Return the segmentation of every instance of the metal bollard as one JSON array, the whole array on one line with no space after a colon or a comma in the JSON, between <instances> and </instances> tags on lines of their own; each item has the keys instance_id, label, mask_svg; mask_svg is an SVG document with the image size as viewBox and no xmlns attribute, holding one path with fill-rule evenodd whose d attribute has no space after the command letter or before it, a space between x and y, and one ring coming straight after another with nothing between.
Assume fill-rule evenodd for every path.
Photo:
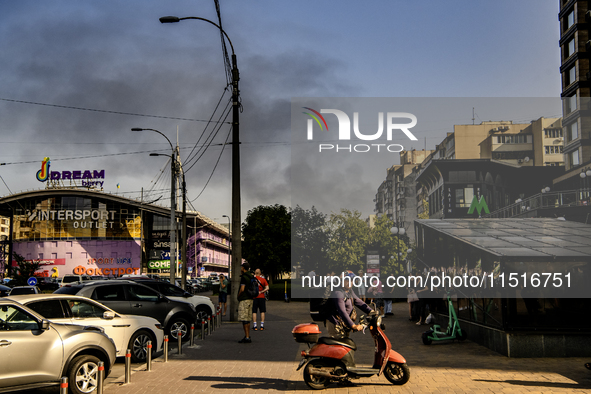
<instances>
[{"instance_id":1,"label":"metal bollard","mask_svg":"<svg viewBox=\"0 0 591 394\"><path fill-rule=\"evenodd\" d=\"M215 331L216 325L216 315L214 312L211 317L211 332L213 333Z\"/></svg>"},{"instance_id":2,"label":"metal bollard","mask_svg":"<svg viewBox=\"0 0 591 394\"><path fill-rule=\"evenodd\" d=\"M203 318L201 321L201 340L204 340L205 332L205 321Z\"/></svg>"},{"instance_id":3,"label":"metal bollard","mask_svg":"<svg viewBox=\"0 0 591 394\"><path fill-rule=\"evenodd\" d=\"M131 383L131 353L130 349L126 349L125 360L125 384L127 384Z\"/></svg>"},{"instance_id":4,"label":"metal bollard","mask_svg":"<svg viewBox=\"0 0 591 394\"><path fill-rule=\"evenodd\" d=\"M212 331L211 322L211 316L208 316L207 320L208 324L208 335L211 335Z\"/></svg>"},{"instance_id":5,"label":"metal bollard","mask_svg":"<svg viewBox=\"0 0 591 394\"><path fill-rule=\"evenodd\" d=\"M191 324L190 335L190 345L188 346L193 347L194 345L194 324Z\"/></svg>"},{"instance_id":6,"label":"metal bollard","mask_svg":"<svg viewBox=\"0 0 591 394\"><path fill-rule=\"evenodd\" d=\"M168 360L168 344L169 340L168 335L165 335L164 338L164 362L167 362Z\"/></svg>"},{"instance_id":7,"label":"metal bollard","mask_svg":"<svg viewBox=\"0 0 591 394\"><path fill-rule=\"evenodd\" d=\"M182 355L182 333L183 332L179 331L177 337L178 335L178 355Z\"/></svg>"},{"instance_id":8,"label":"metal bollard","mask_svg":"<svg viewBox=\"0 0 591 394\"><path fill-rule=\"evenodd\" d=\"M103 394L103 389L105 376L104 367L104 362L100 361L98 364L97 388L96 394Z\"/></svg>"},{"instance_id":9,"label":"metal bollard","mask_svg":"<svg viewBox=\"0 0 591 394\"><path fill-rule=\"evenodd\" d=\"M148 341L147 344L147 355L146 353L147 359L147 371L151 371L152 357L152 341Z\"/></svg>"},{"instance_id":10,"label":"metal bollard","mask_svg":"<svg viewBox=\"0 0 591 394\"><path fill-rule=\"evenodd\" d=\"M62 377L60 381L60 394L68 394L68 378L66 377Z\"/></svg>"},{"instance_id":11,"label":"metal bollard","mask_svg":"<svg viewBox=\"0 0 591 394\"><path fill-rule=\"evenodd\" d=\"M217 322L218 324L218 328L221 327L222 316L222 312L220 307L218 310L218 318Z\"/></svg>"}]
</instances>

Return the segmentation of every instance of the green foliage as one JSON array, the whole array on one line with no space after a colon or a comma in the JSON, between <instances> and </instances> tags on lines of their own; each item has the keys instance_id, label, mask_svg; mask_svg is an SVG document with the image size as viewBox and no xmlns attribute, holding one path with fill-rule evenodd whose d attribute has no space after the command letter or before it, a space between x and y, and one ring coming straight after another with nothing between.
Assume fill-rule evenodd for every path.
<instances>
[{"instance_id":1,"label":"green foliage","mask_svg":"<svg viewBox=\"0 0 591 394\"><path fill-rule=\"evenodd\" d=\"M242 245L242 256L250 265L252 269L260 268L268 277L270 282L282 274L291 271L291 216L286 207L282 205L276 204L272 206L258 206L249 211L242 227L243 240Z\"/></svg>"},{"instance_id":2,"label":"green foliage","mask_svg":"<svg viewBox=\"0 0 591 394\"><path fill-rule=\"evenodd\" d=\"M418 215L418 219L429 219L429 204L427 200L425 199L422 200L422 205L423 211Z\"/></svg>"},{"instance_id":3,"label":"green foliage","mask_svg":"<svg viewBox=\"0 0 591 394\"><path fill-rule=\"evenodd\" d=\"M341 209L340 214L332 213L327 225L327 229L329 236L328 246L329 268L331 271L340 272L349 269L355 272L359 269L365 269L365 265L366 261L365 256L369 238L369 229L365 221L361 217L361 213L355 210Z\"/></svg>"},{"instance_id":4,"label":"green foliage","mask_svg":"<svg viewBox=\"0 0 591 394\"><path fill-rule=\"evenodd\" d=\"M325 230L326 219L326 215L318 212L314 206L309 210L305 210L298 205L291 212L292 256L294 264L299 263L304 273L314 269L318 273L326 269L327 257L328 235Z\"/></svg>"},{"instance_id":5,"label":"green foliage","mask_svg":"<svg viewBox=\"0 0 591 394\"><path fill-rule=\"evenodd\" d=\"M27 262L24 257L14 252L13 257L17 264L16 272L13 274L17 286L26 286L28 278L33 277L35 273L40 267L40 262L38 261Z\"/></svg>"},{"instance_id":6,"label":"green foliage","mask_svg":"<svg viewBox=\"0 0 591 394\"><path fill-rule=\"evenodd\" d=\"M398 275L405 272L405 267L409 242L407 235L395 235L391 233L391 228L396 227L396 223L388 218L386 215L383 215L375 221L375 226L371 230L370 237L369 248L380 251L380 255L387 257L380 260L380 273L383 275Z\"/></svg>"}]
</instances>

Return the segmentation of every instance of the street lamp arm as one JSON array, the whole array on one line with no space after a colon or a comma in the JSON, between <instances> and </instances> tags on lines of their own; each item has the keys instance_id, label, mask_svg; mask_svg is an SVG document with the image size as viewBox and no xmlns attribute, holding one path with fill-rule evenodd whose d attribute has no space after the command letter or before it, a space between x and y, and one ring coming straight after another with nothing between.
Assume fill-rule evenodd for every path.
<instances>
[{"instance_id":1,"label":"street lamp arm","mask_svg":"<svg viewBox=\"0 0 591 394\"><path fill-rule=\"evenodd\" d=\"M143 130L153 131L160 134L161 135L166 138L172 150L174 151L173 145L172 144L170 140L166 135L159 131L155 129L145 128L133 128L130 130L135 131L145 131Z\"/></svg>"},{"instance_id":2,"label":"street lamp arm","mask_svg":"<svg viewBox=\"0 0 591 394\"><path fill-rule=\"evenodd\" d=\"M225 31L217 24L214 22L208 19L199 17L184 17L180 18L175 16L166 16L159 18L159 19L161 23L175 23L180 21L183 20L191 19L200 20L207 22L217 27L224 35L228 41L231 47L232 53L233 56L235 54L233 45L229 37Z\"/></svg>"}]
</instances>

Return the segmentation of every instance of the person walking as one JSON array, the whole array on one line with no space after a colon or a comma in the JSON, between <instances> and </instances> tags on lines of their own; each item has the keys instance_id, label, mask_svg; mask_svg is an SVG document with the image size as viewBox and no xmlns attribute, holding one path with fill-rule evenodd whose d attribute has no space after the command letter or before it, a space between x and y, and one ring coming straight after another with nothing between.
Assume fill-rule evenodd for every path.
<instances>
[{"instance_id":1,"label":"person walking","mask_svg":"<svg viewBox=\"0 0 591 394\"><path fill-rule=\"evenodd\" d=\"M226 316L227 304L227 299L228 281L223 274L220 274L219 277L220 281L219 296L218 304L219 308L223 310L223 316Z\"/></svg>"},{"instance_id":2,"label":"person walking","mask_svg":"<svg viewBox=\"0 0 591 394\"><path fill-rule=\"evenodd\" d=\"M357 288L359 298L363 301L366 302L366 290L364 280L365 282L365 276L363 270L359 270L358 273L358 277L362 278L361 279L361 284Z\"/></svg>"},{"instance_id":3,"label":"person walking","mask_svg":"<svg viewBox=\"0 0 591 394\"><path fill-rule=\"evenodd\" d=\"M255 277L259 284L259 295L253 299L252 313L253 325L253 330L256 331L258 330L257 325L257 311L260 311L260 330L263 331L264 329L264 324L266 309L266 295L269 290L268 282L262 277L260 269L255 269Z\"/></svg>"},{"instance_id":4,"label":"person walking","mask_svg":"<svg viewBox=\"0 0 591 394\"><path fill-rule=\"evenodd\" d=\"M252 318L252 309L253 301L246 289L249 285L253 277L253 276L250 272L250 265L244 262L241 266L240 289L237 297L239 302L238 307L238 320L242 322L245 336L239 343L251 343L250 332L250 322Z\"/></svg>"}]
</instances>

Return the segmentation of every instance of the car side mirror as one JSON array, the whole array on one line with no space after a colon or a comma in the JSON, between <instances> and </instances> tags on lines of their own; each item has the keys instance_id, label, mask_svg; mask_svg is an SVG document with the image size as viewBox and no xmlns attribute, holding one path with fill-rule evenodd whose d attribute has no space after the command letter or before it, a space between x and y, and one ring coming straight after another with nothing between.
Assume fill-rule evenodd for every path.
<instances>
[{"instance_id":1,"label":"car side mirror","mask_svg":"<svg viewBox=\"0 0 591 394\"><path fill-rule=\"evenodd\" d=\"M49 330L50 324L49 320L45 319L43 319L39 324L39 326L40 330L45 331Z\"/></svg>"},{"instance_id":2,"label":"car side mirror","mask_svg":"<svg viewBox=\"0 0 591 394\"><path fill-rule=\"evenodd\" d=\"M103 319L110 320L114 319L115 317L115 313L110 311L105 311L103 314Z\"/></svg>"},{"instance_id":3,"label":"car side mirror","mask_svg":"<svg viewBox=\"0 0 591 394\"><path fill-rule=\"evenodd\" d=\"M158 302L166 302L167 300L165 296L161 294L158 294Z\"/></svg>"}]
</instances>

